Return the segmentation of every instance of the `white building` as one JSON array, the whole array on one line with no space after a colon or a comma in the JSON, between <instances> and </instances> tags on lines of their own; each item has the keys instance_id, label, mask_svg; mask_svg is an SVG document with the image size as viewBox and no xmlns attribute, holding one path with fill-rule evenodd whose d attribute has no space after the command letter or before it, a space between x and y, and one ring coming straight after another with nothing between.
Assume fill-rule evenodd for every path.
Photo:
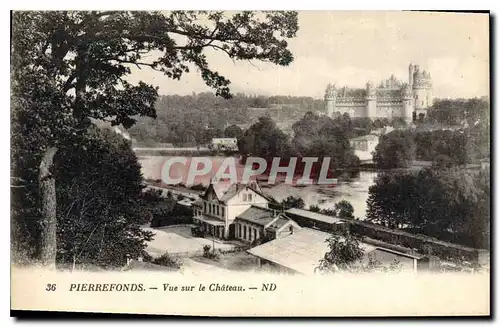
<instances>
[{"instance_id":1,"label":"white building","mask_svg":"<svg viewBox=\"0 0 500 327\"><path fill-rule=\"evenodd\" d=\"M268 208L269 199L262 192L257 183L245 184L217 184L211 184L201 199L193 204L193 209L194 215L193 219L203 232L221 239L237 239L244 242L251 243L265 237L269 240L283 237L288 235L301 228L298 224L287 217L285 213Z\"/></svg>"},{"instance_id":2,"label":"white building","mask_svg":"<svg viewBox=\"0 0 500 327\"><path fill-rule=\"evenodd\" d=\"M239 183L235 184L218 183L216 184L210 184L208 188L199 201L195 203L194 212L194 221L200 226L203 231L220 238L232 239L235 238L235 225L233 223L237 216L247 210L253 205L255 205L267 208L268 200L262 193L260 187L255 183L244 185Z\"/></svg>"},{"instance_id":3,"label":"white building","mask_svg":"<svg viewBox=\"0 0 500 327\"><path fill-rule=\"evenodd\" d=\"M237 151L238 149L237 143L237 139L235 138L213 138L211 143L210 146L215 149L222 150L232 150Z\"/></svg>"}]
</instances>

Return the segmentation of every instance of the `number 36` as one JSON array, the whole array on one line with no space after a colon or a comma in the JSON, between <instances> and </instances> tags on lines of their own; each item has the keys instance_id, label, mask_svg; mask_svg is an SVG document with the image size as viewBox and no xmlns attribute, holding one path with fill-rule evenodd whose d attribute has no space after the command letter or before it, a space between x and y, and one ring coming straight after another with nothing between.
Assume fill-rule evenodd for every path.
<instances>
[{"instance_id":1,"label":"number 36","mask_svg":"<svg viewBox=\"0 0 500 327\"><path fill-rule=\"evenodd\" d=\"M56 289L56 284L47 284L46 289L46 291L55 291Z\"/></svg>"}]
</instances>

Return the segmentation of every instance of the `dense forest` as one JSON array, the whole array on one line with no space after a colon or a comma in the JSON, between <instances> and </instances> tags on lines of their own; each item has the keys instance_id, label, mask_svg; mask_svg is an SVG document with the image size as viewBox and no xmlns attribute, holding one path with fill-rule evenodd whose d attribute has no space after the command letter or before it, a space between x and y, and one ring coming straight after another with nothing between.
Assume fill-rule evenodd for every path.
<instances>
[{"instance_id":1,"label":"dense forest","mask_svg":"<svg viewBox=\"0 0 500 327\"><path fill-rule=\"evenodd\" d=\"M402 229L435 237L439 239L474 247L487 249L490 244L490 172L486 170L475 171L462 169L458 167L445 168L437 167L424 169L417 172L383 173L379 175L369 190L367 220L391 228Z\"/></svg>"},{"instance_id":2,"label":"dense forest","mask_svg":"<svg viewBox=\"0 0 500 327\"><path fill-rule=\"evenodd\" d=\"M183 96L175 95L168 95L159 97L156 104L157 119L139 118L137 123L128 130L130 134L140 145L153 146L157 143L171 143L178 146L203 145L208 143L214 137L224 137L226 127L236 124L246 126L255 121L261 116L267 115L276 120L289 119L299 120L307 111L324 111L324 105L322 100L309 97L275 96L270 97L247 95L240 93L235 94L232 98L228 99L217 97L212 93L206 92Z\"/></svg>"}]
</instances>

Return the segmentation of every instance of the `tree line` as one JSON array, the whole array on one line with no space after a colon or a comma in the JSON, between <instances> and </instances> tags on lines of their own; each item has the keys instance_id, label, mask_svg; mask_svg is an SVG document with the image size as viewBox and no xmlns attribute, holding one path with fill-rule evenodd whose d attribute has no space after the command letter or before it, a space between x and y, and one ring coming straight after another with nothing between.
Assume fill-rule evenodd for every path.
<instances>
[{"instance_id":1,"label":"tree line","mask_svg":"<svg viewBox=\"0 0 500 327\"><path fill-rule=\"evenodd\" d=\"M415 172L410 171L385 173L378 175L374 185L369 188L367 220L394 229L402 229L410 232L419 233L435 237L442 240L478 248L488 248L490 233L490 170L469 170L459 167L450 168L428 168Z\"/></svg>"},{"instance_id":2,"label":"tree line","mask_svg":"<svg viewBox=\"0 0 500 327\"><path fill-rule=\"evenodd\" d=\"M259 96L237 93L228 99L223 99L210 92L205 92L188 95L164 95L159 97L155 105L157 115L156 119L146 118L140 118L137 123L128 130L131 136L140 144L148 146L153 146L158 143L171 143L178 146L193 145L204 145L210 142L213 137L227 137L226 128L231 125L241 125L253 120L255 114L253 108L257 108L256 112L261 112L265 108L265 113L277 120L287 117L293 117L303 114L308 111L324 111L323 101L311 97L291 96Z\"/></svg>"},{"instance_id":3,"label":"tree line","mask_svg":"<svg viewBox=\"0 0 500 327\"><path fill-rule=\"evenodd\" d=\"M489 124L479 123L473 126L460 128L453 130L444 130L440 129L431 131L413 130L395 130L387 134L381 136L373 157L374 161L379 168L387 169L396 168L407 168L411 166L415 160L430 161L437 165L444 165L448 167L456 165L463 165L476 162L479 160L489 158L490 154L490 129Z\"/></svg>"}]
</instances>

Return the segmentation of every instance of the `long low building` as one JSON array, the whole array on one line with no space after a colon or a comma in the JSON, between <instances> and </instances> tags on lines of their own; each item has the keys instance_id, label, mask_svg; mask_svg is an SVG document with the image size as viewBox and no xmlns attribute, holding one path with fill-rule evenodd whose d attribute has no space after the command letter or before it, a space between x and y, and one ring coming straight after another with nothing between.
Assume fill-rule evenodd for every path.
<instances>
[{"instance_id":1,"label":"long low building","mask_svg":"<svg viewBox=\"0 0 500 327\"><path fill-rule=\"evenodd\" d=\"M329 250L327 241L332 234L321 231L308 228L301 228L288 236L270 241L261 245L248 250L248 252L259 259L259 265L265 270L282 273L296 273L306 275L314 275L321 260ZM363 264L368 264L369 260L375 260L384 266L388 266L397 261L403 271L417 271L417 269L423 269L428 267L428 259L421 256L412 255L375 246L361 242L360 246L364 253L362 260Z\"/></svg>"}]
</instances>

